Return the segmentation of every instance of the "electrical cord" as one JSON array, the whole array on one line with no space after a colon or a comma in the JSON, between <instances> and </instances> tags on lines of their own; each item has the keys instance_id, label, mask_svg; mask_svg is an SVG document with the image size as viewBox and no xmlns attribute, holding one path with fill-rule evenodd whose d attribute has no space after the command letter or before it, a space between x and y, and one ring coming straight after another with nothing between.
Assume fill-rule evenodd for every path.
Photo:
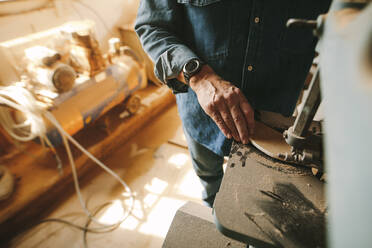
<instances>
[{"instance_id":1,"label":"electrical cord","mask_svg":"<svg viewBox=\"0 0 372 248\"><path fill-rule=\"evenodd\" d=\"M128 193L131 201L129 210L118 222L122 222L123 219L126 219L132 210L134 203L134 197L129 187L118 175L96 158L84 148L71 136L66 132L50 112L47 112L43 115L55 126L62 136L69 159L72 171L74 182L75 189L77 193L78 198L83 209L93 222L100 225L104 227L111 227L116 224L109 224L109 225L101 223L91 214L86 205L82 197L77 175L76 168L72 153L69 146L68 141L69 141L73 144L94 162L98 165L104 170L118 181L124 188ZM96 228L90 230L100 230L103 228Z\"/></svg>"},{"instance_id":2,"label":"electrical cord","mask_svg":"<svg viewBox=\"0 0 372 248\"><path fill-rule=\"evenodd\" d=\"M44 147L45 142L49 146L57 162L57 167L60 172L62 171L62 163L55 149L45 134L46 132L46 128L42 117L43 107L40 103L36 101L33 95L26 89L18 85L13 85L5 87L0 87L0 122L3 126L5 130L13 139L24 142L30 141L38 137L39 137L41 142ZM22 120L15 121L13 109L22 113L23 122L17 123Z\"/></svg>"},{"instance_id":3,"label":"electrical cord","mask_svg":"<svg viewBox=\"0 0 372 248\"><path fill-rule=\"evenodd\" d=\"M42 117L42 108L37 103L34 97L29 91L22 87L15 85L10 85L12 86L0 87L0 102L2 105L0 108L0 122L11 137L19 141L25 142L30 141L37 137L45 138L46 128ZM15 112L10 110L12 109L16 110L22 113L24 117L24 121L20 123L15 122L13 115Z\"/></svg>"},{"instance_id":4,"label":"electrical cord","mask_svg":"<svg viewBox=\"0 0 372 248\"><path fill-rule=\"evenodd\" d=\"M35 224L39 225L52 222L61 224L72 227L79 230L83 231L83 243L85 248L88 248L87 238L87 234L90 233L94 233L99 234L111 232L115 230L119 227L121 223L117 223L115 224L111 227L105 230L101 230L99 231L90 229L89 226L92 222L90 218L89 218L84 226L81 226L65 220L57 218L51 218L47 219L44 219ZM112 204L114 203L112 202L107 202L98 207L94 212L93 215L94 216L98 215L101 211Z\"/></svg>"},{"instance_id":5,"label":"electrical cord","mask_svg":"<svg viewBox=\"0 0 372 248\"><path fill-rule=\"evenodd\" d=\"M48 219L40 221L38 224L49 222L55 222L65 224L83 231L84 242L84 246L87 247L86 237L88 232L95 233L104 233L112 231L119 227L132 212L134 205L134 196L130 188L118 175L99 160L83 147L70 135L66 132L60 124L50 112L46 111L42 104L40 104L28 90L19 85L15 85L0 87L0 123L9 134L15 139L21 141L30 141L37 137L48 144L48 146L53 147L46 135L46 130L44 118L50 121L58 131L62 138L68 157L71 168L76 193L81 206L88 218L88 220L85 226L80 226L71 222L60 219ZM117 222L112 224L108 224L102 223L95 217L108 203L103 204L95 213L91 213L83 199L77 174L76 165L70 147L69 142L76 146L77 148L107 173L116 179L123 187L128 194L130 201L129 208ZM24 122L18 123L14 118L14 110L18 111L23 114ZM97 224L98 227L89 228L89 226L92 222Z\"/></svg>"}]
</instances>

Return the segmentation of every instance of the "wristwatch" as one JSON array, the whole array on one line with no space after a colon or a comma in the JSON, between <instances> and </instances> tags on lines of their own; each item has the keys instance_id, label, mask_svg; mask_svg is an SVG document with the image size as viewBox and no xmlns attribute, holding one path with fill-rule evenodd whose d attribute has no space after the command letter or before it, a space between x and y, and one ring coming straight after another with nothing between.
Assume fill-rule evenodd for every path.
<instances>
[{"instance_id":1,"label":"wristwatch","mask_svg":"<svg viewBox=\"0 0 372 248\"><path fill-rule=\"evenodd\" d=\"M189 81L191 77L199 72L204 64L201 60L195 58L190 60L183 66L183 73L186 84L190 85L189 84Z\"/></svg>"}]
</instances>

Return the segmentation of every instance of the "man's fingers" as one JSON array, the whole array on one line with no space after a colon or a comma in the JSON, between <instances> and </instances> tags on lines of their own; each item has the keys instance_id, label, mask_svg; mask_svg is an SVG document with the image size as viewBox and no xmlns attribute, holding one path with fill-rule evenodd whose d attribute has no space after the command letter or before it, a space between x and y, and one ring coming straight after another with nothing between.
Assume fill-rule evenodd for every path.
<instances>
[{"instance_id":1,"label":"man's fingers","mask_svg":"<svg viewBox=\"0 0 372 248\"><path fill-rule=\"evenodd\" d=\"M237 94L239 95L240 107L244 115L246 122L248 125L249 132L250 136L253 135L254 131L255 124L254 115L254 111L250 104L249 104L247 100L240 90L238 88Z\"/></svg>"},{"instance_id":2,"label":"man's fingers","mask_svg":"<svg viewBox=\"0 0 372 248\"><path fill-rule=\"evenodd\" d=\"M230 107L231 114L233 118L235 125L239 133L240 138L241 142L245 144L249 143L249 134L246 121L244 116L241 110L240 109L239 105L235 105Z\"/></svg>"},{"instance_id":3,"label":"man's fingers","mask_svg":"<svg viewBox=\"0 0 372 248\"><path fill-rule=\"evenodd\" d=\"M232 136L230 131L226 124L225 123L219 112L215 111L210 112L212 113L208 113L209 115L214 121L222 132L227 138L231 139Z\"/></svg>"},{"instance_id":4,"label":"man's fingers","mask_svg":"<svg viewBox=\"0 0 372 248\"><path fill-rule=\"evenodd\" d=\"M203 109L213 120L227 138L232 138L245 144L249 143L249 135L253 132L254 124L254 114L253 110L239 89L231 85L231 83L221 80L217 80L217 82L213 81L207 81L199 87L195 87L199 102Z\"/></svg>"},{"instance_id":5,"label":"man's fingers","mask_svg":"<svg viewBox=\"0 0 372 248\"><path fill-rule=\"evenodd\" d=\"M245 144L249 143L249 137L248 126L243 113L241 109L240 108L240 99L239 94L240 90L239 89L235 87L231 87L225 94L225 98L232 117L236 128L239 134L241 142Z\"/></svg>"},{"instance_id":6,"label":"man's fingers","mask_svg":"<svg viewBox=\"0 0 372 248\"><path fill-rule=\"evenodd\" d=\"M225 102L226 101L221 101L218 106L220 114L226 125L229 128L230 132L235 140L241 142L238 131L235 126L235 124L231 115L230 111L227 106Z\"/></svg>"},{"instance_id":7,"label":"man's fingers","mask_svg":"<svg viewBox=\"0 0 372 248\"><path fill-rule=\"evenodd\" d=\"M254 112L249 103L245 102L242 102L240 105L241 109L244 114L245 119L248 126L250 136L252 136L254 132L255 124L254 116Z\"/></svg>"}]
</instances>

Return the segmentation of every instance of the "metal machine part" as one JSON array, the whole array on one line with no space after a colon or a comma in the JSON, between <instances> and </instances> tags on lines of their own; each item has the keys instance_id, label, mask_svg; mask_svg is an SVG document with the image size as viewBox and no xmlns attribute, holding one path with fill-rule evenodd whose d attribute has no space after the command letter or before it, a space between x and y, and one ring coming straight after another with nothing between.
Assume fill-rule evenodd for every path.
<instances>
[{"instance_id":1,"label":"metal machine part","mask_svg":"<svg viewBox=\"0 0 372 248\"><path fill-rule=\"evenodd\" d=\"M287 25L286 23L287 28L308 28L312 29L315 36L320 37L323 32L324 23L325 17L325 15L321 15L315 20L297 19L293 18L288 20Z\"/></svg>"},{"instance_id":2,"label":"metal machine part","mask_svg":"<svg viewBox=\"0 0 372 248\"><path fill-rule=\"evenodd\" d=\"M322 83L322 93L327 100L327 106L325 110L326 119L325 132L326 137L325 141L327 173L328 173L327 194L329 205L329 214L327 222L329 227L328 238L328 247L333 248L360 247L371 247L372 241L371 231L372 227L372 217L371 213L372 205L372 189L371 185L372 165L371 151L372 143L372 117L371 113L372 99L372 64L368 62L367 57L372 57L371 49L372 43L372 3L362 10L346 9L339 11L338 6L340 2L335 1L327 18L325 32L320 46L322 55L320 62Z\"/></svg>"},{"instance_id":3,"label":"metal machine part","mask_svg":"<svg viewBox=\"0 0 372 248\"><path fill-rule=\"evenodd\" d=\"M58 91L59 92L66 92L70 90L74 87L75 83L75 78L76 80L77 75L73 68L71 66L64 64L60 63L62 64L57 65L52 76L52 80L53 84Z\"/></svg>"},{"instance_id":4,"label":"metal machine part","mask_svg":"<svg viewBox=\"0 0 372 248\"><path fill-rule=\"evenodd\" d=\"M61 93L66 92L72 89L75 84L75 80L77 76L75 70L70 66L66 63L61 60L61 54L57 51L49 48L45 46L40 46L38 45L25 49L25 61L27 61L27 72L25 76L31 80L34 84L41 85L51 91Z\"/></svg>"},{"instance_id":5,"label":"metal machine part","mask_svg":"<svg viewBox=\"0 0 372 248\"><path fill-rule=\"evenodd\" d=\"M323 164L322 137L321 133L316 130L309 130L311 124L318 109L321 102L319 69L318 67L311 81L305 100L303 108L296 118L295 123L282 134L287 142L292 147L291 154L280 154L279 156L286 161L309 165L322 170ZM314 20L290 19L287 23L287 27L291 27L310 28L314 30L314 35L319 36L323 33L324 19L325 21L324 15L320 15L316 21Z\"/></svg>"},{"instance_id":6,"label":"metal machine part","mask_svg":"<svg viewBox=\"0 0 372 248\"><path fill-rule=\"evenodd\" d=\"M287 161L310 165L318 169L323 169L323 147L322 134L313 130L308 130L318 109L321 101L319 70L318 67L309 88L302 111L298 115L293 126L284 132L283 135L287 143L292 146L292 150L291 154L280 154L280 157ZM322 36L324 30L326 15L321 15L315 20L291 19L287 21L287 27L292 28L294 27L299 28L309 28L313 29L314 35L320 37ZM362 9L367 5L366 1L340 1L333 4L333 9L338 10L346 8Z\"/></svg>"},{"instance_id":7,"label":"metal machine part","mask_svg":"<svg viewBox=\"0 0 372 248\"><path fill-rule=\"evenodd\" d=\"M64 63L59 62L55 62L55 63L49 66L29 65L27 69L28 69L27 75L31 80L34 84L39 85L51 91L52 92L56 92L61 93L66 92L72 89L75 85L75 80L77 77L75 70L70 66Z\"/></svg>"},{"instance_id":8,"label":"metal machine part","mask_svg":"<svg viewBox=\"0 0 372 248\"><path fill-rule=\"evenodd\" d=\"M137 90L147 86L147 80L145 67L130 56L123 55L115 61L116 63L107 67L106 70L90 78L86 81L78 85L68 92L60 95L54 100L54 106L50 109L52 113L62 126L71 136L83 128L96 120L105 113L128 98L128 101L131 113L135 113L138 109L140 105L140 99L135 97L130 101L129 96ZM48 137L54 146L62 143L62 141L58 131L48 125Z\"/></svg>"},{"instance_id":9,"label":"metal machine part","mask_svg":"<svg viewBox=\"0 0 372 248\"><path fill-rule=\"evenodd\" d=\"M101 51L99 44L95 37L94 33L90 30L86 30L83 32L72 32L71 35L72 39L71 46L71 54L75 59L76 66L75 70L76 70L80 73L86 74L90 76L93 76L103 71L106 67L106 62Z\"/></svg>"},{"instance_id":10,"label":"metal machine part","mask_svg":"<svg viewBox=\"0 0 372 248\"><path fill-rule=\"evenodd\" d=\"M302 147L306 145L301 142L297 143L297 136L299 141L302 141L302 137L304 137L308 132L311 123L321 102L320 87L319 72L319 68L318 68L310 85L308 93L305 100L304 106L302 110L298 115L296 119L293 127L288 130L288 139L290 142L290 138L294 136L296 137L292 143L297 147Z\"/></svg>"},{"instance_id":11,"label":"metal machine part","mask_svg":"<svg viewBox=\"0 0 372 248\"><path fill-rule=\"evenodd\" d=\"M310 164L315 164L317 168L321 168L323 163L322 153L322 137L320 133L309 130L311 124L321 101L320 86L319 73L319 69L317 69L309 88L302 111L298 115L294 123L294 125L284 132L283 135L287 143L292 146L292 154L280 154L286 161L292 161L298 163Z\"/></svg>"}]
</instances>

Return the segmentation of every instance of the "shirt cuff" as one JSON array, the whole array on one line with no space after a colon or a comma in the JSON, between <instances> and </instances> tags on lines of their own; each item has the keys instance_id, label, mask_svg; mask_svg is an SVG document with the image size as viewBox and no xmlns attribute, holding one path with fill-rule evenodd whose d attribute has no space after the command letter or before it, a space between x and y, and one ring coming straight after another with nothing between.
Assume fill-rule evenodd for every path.
<instances>
[{"instance_id":1,"label":"shirt cuff","mask_svg":"<svg viewBox=\"0 0 372 248\"><path fill-rule=\"evenodd\" d=\"M184 84L180 82L176 79L183 68L184 64L186 64L189 60L194 59L199 57L193 52L185 45L175 45L170 48L161 55L157 60L155 64L155 74L157 78L169 86L175 93L182 92L186 92L188 87Z\"/></svg>"}]
</instances>

